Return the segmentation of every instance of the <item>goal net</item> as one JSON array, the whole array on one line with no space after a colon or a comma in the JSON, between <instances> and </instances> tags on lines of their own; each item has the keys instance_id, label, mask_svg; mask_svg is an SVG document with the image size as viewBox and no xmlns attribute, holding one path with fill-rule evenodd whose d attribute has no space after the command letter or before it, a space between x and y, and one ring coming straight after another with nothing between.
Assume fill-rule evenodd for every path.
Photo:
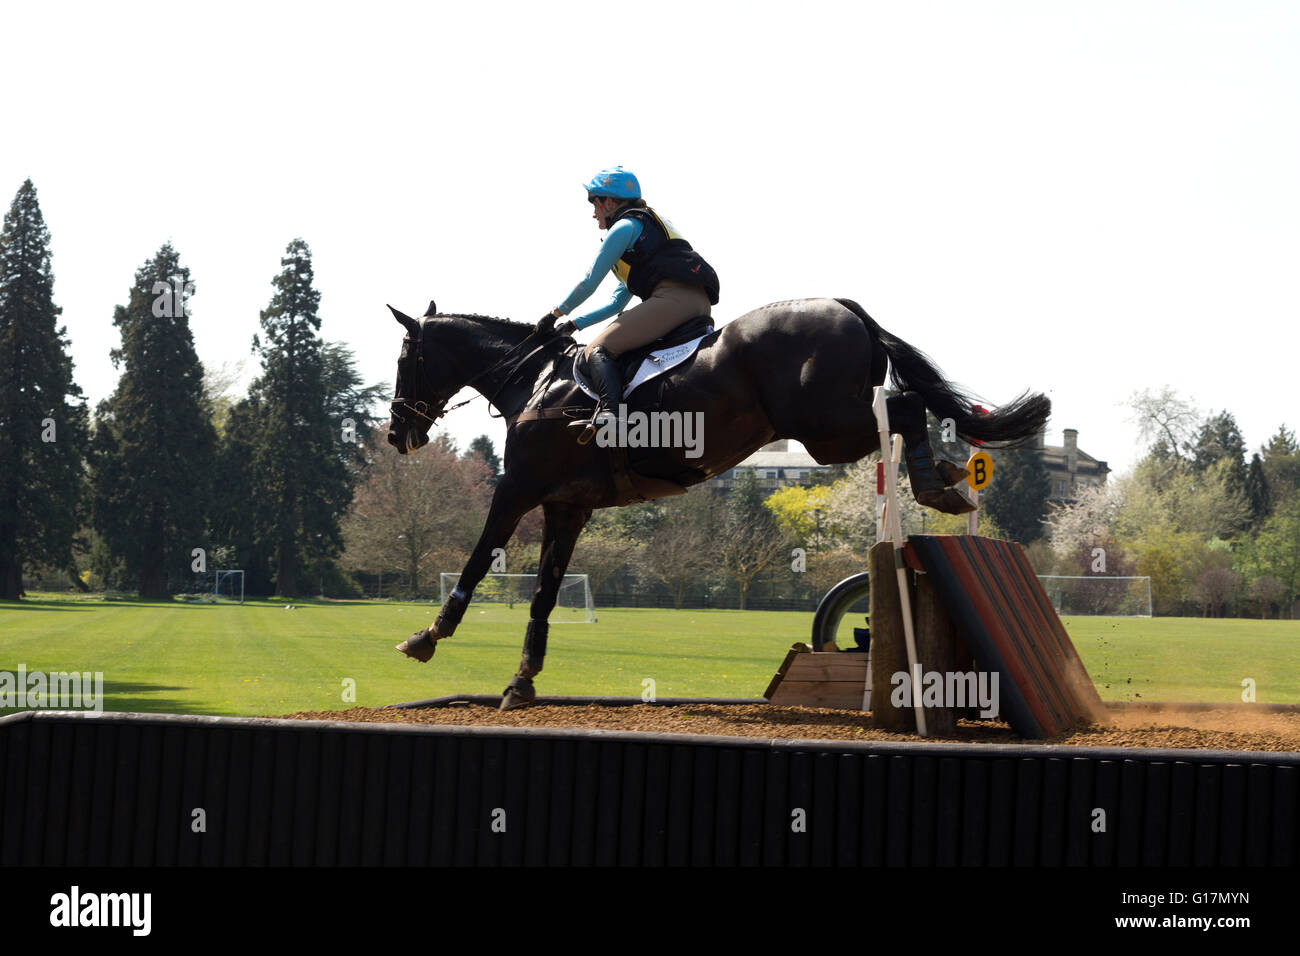
<instances>
[{"instance_id":1,"label":"goal net","mask_svg":"<svg viewBox=\"0 0 1300 956\"><path fill-rule=\"evenodd\" d=\"M474 609L496 611L522 610L526 617L538 576L534 574L516 574L494 573L485 576L473 593L469 613L473 614ZM549 620L585 623L593 623L597 621L587 574L566 574L561 582L556 607ZM440 600L444 605L459 579L460 573L440 573Z\"/></svg>"},{"instance_id":2,"label":"goal net","mask_svg":"<svg viewBox=\"0 0 1300 956\"><path fill-rule=\"evenodd\" d=\"M1058 614L1062 616L1152 616L1150 576L1129 577L1073 576L1039 575L1039 579Z\"/></svg>"}]
</instances>

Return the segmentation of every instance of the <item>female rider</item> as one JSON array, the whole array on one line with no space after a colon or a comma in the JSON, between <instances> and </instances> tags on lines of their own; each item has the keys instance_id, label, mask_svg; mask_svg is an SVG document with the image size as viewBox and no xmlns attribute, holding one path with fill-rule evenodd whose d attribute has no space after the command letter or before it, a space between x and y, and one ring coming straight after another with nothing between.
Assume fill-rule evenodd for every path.
<instances>
[{"instance_id":1,"label":"female rider","mask_svg":"<svg viewBox=\"0 0 1300 956\"><path fill-rule=\"evenodd\" d=\"M695 316L711 314L711 306L719 301L719 282L713 269L672 226L644 203L636 176L619 166L599 172L585 187L599 228L609 231L589 272L562 303L538 321L536 332L568 334L617 314L613 322L586 346L583 359L601 398L591 422L574 422L584 427L595 422L603 408L617 408L622 396L623 386L616 359L625 352L654 341ZM556 327L554 322L587 300L609 270L619 278L619 285L608 303ZM643 299L642 303L623 313L633 294Z\"/></svg>"}]
</instances>

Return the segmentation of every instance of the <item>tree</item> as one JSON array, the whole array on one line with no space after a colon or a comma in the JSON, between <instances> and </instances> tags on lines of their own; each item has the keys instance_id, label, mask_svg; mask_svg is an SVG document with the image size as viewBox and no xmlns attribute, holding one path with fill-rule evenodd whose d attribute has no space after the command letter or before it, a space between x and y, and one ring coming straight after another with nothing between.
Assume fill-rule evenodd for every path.
<instances>
[{"instance_id":1,"label":"tree","mask_svg":"<svg viewBox=\"0 0 1300 956\"><path fill-rule=\"evenodd\" d=\"M382 420L374 409L382 402L388 387L381 383L364 386L356 365L354 353L344 342L324 343L321 354L325 412L335 435L340 437L338 448L341 459L348 465L361 466L365 460L360 439L382 425Z\"/></svg>"},{"instance_id":2,"label":"tree","mask_svg":"<svg viewBox=\"0 0 1300 956\"><path fill-rule=\"evenodd\" d=\"M1283 587L1280 581L1269 575L1264 575L1255 579L1248 588L1248 594L1251 600L1259 609L1261 620L1266 618L1268 612L1281 598L1283 591Z\"/></svg>"},{"instance_id":3,"label":"tree","mask_svg":"<svg viewBox=\"0 0 1300 956\"><path fill-rule=\"evenodd\" d=\"M351 499L352 479L343 462L349 451L340 451L338 423L331 420L326 377L326 353L319 336L319 294L315 289L310 249L302 239L290 241L273 284L275 293L260 318L265 344L255 335L254 348L262 360L263 373L256 386L265 408L268 429L256 463L263 473L262 482L276 504L267 530L276 552L276 593L285 597L298 595L298 572L304 560L332 557L343 544L339 522Z\"/></svg>"},{"instance_id":4,"label":"tree","mask_svg":"<svg viewBox=\"0 0 1300 956\"><path fill-rule=\"evenodd\" d=\"M1257 531L1271 512L1271 499L1268 481L1260 454L1255 452L1247 470L1244 488L1244 495L1250 511L1250 526Z\"/></svg>"},{"instance_id":5,"label":"tree","mask_svg":"<svg viewBox=\"0 0 1300 956\"><path fill-rule=\"evenodd\" d=\"M1205 617L1223 617L1223 608L1225 603L1239 584L1239 576L1226 567L1207 569L1197 580L1195 586L1195 596L1202 606Z\"/></svg>"},{"instance_id":6,"label":"tree","mask_svg":"<svg viewBox=\"0 0 1300 956\"><path fill-rule=\"evenodd\" d=\"M687 590L709 574L713 565L712 500L706 490L698 490L685 495L662 499L657 510L658 523L650 534L641 556L641 566L651 578L660 582L669 590L675 608L682 608Z\"/></svg>"},{"instance_id":7,"label":"tree","mask_svg":"<svg viewBox=\"0 0 1300 956\"><path fill-rule=\"evenodd\" d=\"M1053 508L1047 518L1045 531L1054 551L1061 560L1083 548L1087 553L1097 547L1105 548L1114 537L1114 527L1118 513L1124 501L1122 487L1110 483L1083 488L1074 501Z\"/></svg>"},{"instance_id":8,"label":"tree","mask_svg":"<svg viewBox=\"0 0 1300 956\"><path fill-rule=\"evenodd\" d=\"M471 442L468 454L476 455L487 464L491 472L491 483L495 485L500 475L500 460L496 453L492 442L489 436L485 434L477 437Z\"/></svg>"},{"instance_id":9,"label":"tree","mask_svg":"<svg viewBox=\"0 0 1300 956\"><path fill-rule=\"evenodd\" d=\"M763 498L752 469L746 469L728 495L725 518L716 546L716 554L722 568L737 585L740 610L747 609L747 595L755 580L787 552L787 543L771 514L763 505Z\"/></svg>"},{"instance_id":10,"label":"tree","mask_svg":"<svg viewBox=\"0 0 1300 956\"><path fill-rule=\"evenodd\" d=\"M243 376L247 362L244 359L236 362L223 362L215 366L210 366L204 363L203 370L205 400L212 413L213 424L219 437L223 435L230 412L238 399L234 392L235 387Z\"/></svg>"},{"instance_id":11,"label":"tree","mask_svg":"<svg viewBox=\"0 0 1300 956\"><path fill-rule=\"evenodd\" d=\"M273 525L277 502L269 471L263 464L264 450L272 431L269 413L256 386L249 396L234 403L228 410L215 458L212 503L209 513L209 525L214 546L230 548L232 565L245 570L247 591L251 594L267 594L273 592L275 548L268 531Z\"/></svg>"},{"instance_id":12,"label":"tree","mask_svg":"<svg viewBox=\"0 0 1300 956\"><path fill-rule=\"evenodd\" d=\"M993 481L983 496L981 507L1012 540L1027 545L1041 537L1052 481L1038 449L1032 446L1021 446L1000 451L997 458Z\"/></svg>"},{"instance_id":13,"label":"tree","mask_svg":"<svg viewBox=\"0 0 1300 956\"><path fill-rule=\"evenodd\" d=\"M405 571L412 591L418 591L425 574L463 566L487 515L490 492L487 469L481 461L457 457L453 444L443 435L438 435L416 455L401 455L385 441L382 430L373 430L365 447L369 462L342 524L345 543L344 566L368 572Z\"/></svg>"},{"instance_id":14,"label":"tree","mask_svg":"<svg viewBox=\"0 0 1300 956\"><path fill-rule=\"evenodd\" d=\"M811 487L790 485L778 489L768 496L764 503L766 508L773 514L782 532L795 541L802 542L805 547L820 548L822 544L822 523L829 525L829 520L824 517L832 486L822 485Z\"/></svg>"},{"instance_id":15,"label":"tree","mask_svg":"<svg viewBox=\"0 0 1300 956\"><path fill-rule=\"evenodd\" d=\"M1287 498L1300 487L1300 448L1293 433L1281 425L1278 431L1261 450L1261 462L1268 485L1270 506Z\"/></svg>"},{"instance_id":16,"label":"tree","mask_svg":"<svg viewBox=\"0 0 1300 956\"><path fill-rule=\"evenodd\" d=\"M1196 472L1203 472L1223 459L1234 463L1240 471L1240 479L1244 482L1244 467L1245 441L1233 416L1225 410L1205 420L1201 426L1191 450L1191 465Z\"/></svg>"},{"instance_id":17,"label":"tree","mask_svg":"<svg viewBox=\"0 0 1300 956\"><path fill-rule=\"evenodd\" d=\"M136 272L127 305L115 307L114 322L121 332L121 346L109 355L122 373L114 393L98 406L91 450L94 522L111 553L120 557L129 577L136 579L141 597L161 600L169 595L169 580L191 575L193 548L208 548L205 526L216 437L205 395L202 366L197 357L189 324L189 299L194 290L189 270L181 265L178 253L168 242Z\"/></svg>"},{"instance_id":18,"label":"tree","mask_svg":"<svg viewBox=\"0 0 1300 956\"><path fill-rule=\"evenodd\" d=\"M568 567L570 573L585 573L588 577L588 583L594 595L605 581L636 557L643 546L622 537L611 530L598 527L586 530L579 537ZM473 456L480 464L483 459Z\"/></svg>"},{"instance_id":19,"label":"tree","mask_svg":"<svg viewBox=\"0 0 1300 956\"><path fill-rule=\"evenodd\" d=\"M1285 610L1291 608L1300 596L1300 490L1276 505L1273 514L1247 548L1246 562L1252 566L1257 575L1275 577L1281 585L1280 603Z\"/></svg>"},{"instance_id":20,"label":"tree","mask_svg":"<svg viewBox=\"0 0 1300 956\"><path fill-rule=\"evenodd\" d=\"M21 185L5 217L0 242L0 599L15 600L21 596L23 566L43 564L72 568L72 551L83 510L84 477L82 456L87 430L87 412L80 388L74 383L66 329L56 324L62 309L54 304L49 232L45 225L31 179Z\"/></svg>"},{"instance_id":21,"label":"tree","mask_svg":"<svg viewBox=\"0 0 1300 956\"><path fill-rule=\"evenodd\" d=\"M1171 387L1166 386L1157 391L1144 390L1131 396L1128 403L1132 414L1130 419L1138 425L1141 439L1150 445L1158 460L1165 462L1185 459L1186 453L1191 447L1200 422L1199 413L1192 403L1179 397Z\"/></svg>"}]
</instances>

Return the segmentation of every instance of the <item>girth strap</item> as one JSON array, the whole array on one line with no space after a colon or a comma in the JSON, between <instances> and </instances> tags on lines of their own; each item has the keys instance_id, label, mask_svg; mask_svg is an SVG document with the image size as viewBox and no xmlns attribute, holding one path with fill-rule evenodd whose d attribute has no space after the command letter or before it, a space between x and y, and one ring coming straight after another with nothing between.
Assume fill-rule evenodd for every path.
<instances>
[{"instance_id":1,"label":"girth strap","mask_svg":"<svg viewBox=\"0 0 1300 956\"><path fill-rule=\"evenodd\" d=\"M525 408L512 418L508 420L508 426L512 426L517 423L540 420L567 419L576 419L590 414L594 406L566 406L543 408Z\"/></svg>"}]
</instances>

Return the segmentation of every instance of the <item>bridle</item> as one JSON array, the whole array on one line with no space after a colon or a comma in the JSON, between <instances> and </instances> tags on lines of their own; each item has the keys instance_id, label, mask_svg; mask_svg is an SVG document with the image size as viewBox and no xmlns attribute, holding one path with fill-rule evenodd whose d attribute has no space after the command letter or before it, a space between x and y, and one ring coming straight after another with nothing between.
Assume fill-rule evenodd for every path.
<instances>
[{"instance_id":1,"label":"bridle","mask_svg":"<svg viewBox=\"0 0 1300 956\"><path fill-rule=\"evenodd\" d=\"M438 410L431 416L429 412L431 406L429 402L417 400L413 402L398 394L390 404L390 413L395 420L409 427L413 424L402 412L427 420L431 428L448 411L445 407L450 395L444 397L440 400ZM413 346L408 352L408 365L405 376L408 386L417 392L423 381L423 342L425 321L421 318L417 335L414 341L408 331L405 341Z\"/></svg>"},{"instance_id":2,"label":"bridle","mask_svg":"<svg viewBox=\"0 0 1300 956\"><path fill-rule=\"evenodd\" d=\"M401 396L396 396L390 404L390 413L395 420L409 427L414 422L409 422L403 412L428 421L431 428L447 413L473 401L476 395L447 408L447 403L456 392L504 366L516 351L528 343L537 334L535 330L513 347L497 362L473 376L450 393L437 401L437 410L430 415L432 403L418 400L412 402ZM414 347L408 353L408 364L405 378L411 388L417 390L423 381L424 335L427 320L421 317L416 337L413 341L408 331L406 338ZM547 338L516 363L491 396L485 396L490 406L512 380L514 375L534 355L550 344L555 339Z\"/></svg>"}]
</instances>

